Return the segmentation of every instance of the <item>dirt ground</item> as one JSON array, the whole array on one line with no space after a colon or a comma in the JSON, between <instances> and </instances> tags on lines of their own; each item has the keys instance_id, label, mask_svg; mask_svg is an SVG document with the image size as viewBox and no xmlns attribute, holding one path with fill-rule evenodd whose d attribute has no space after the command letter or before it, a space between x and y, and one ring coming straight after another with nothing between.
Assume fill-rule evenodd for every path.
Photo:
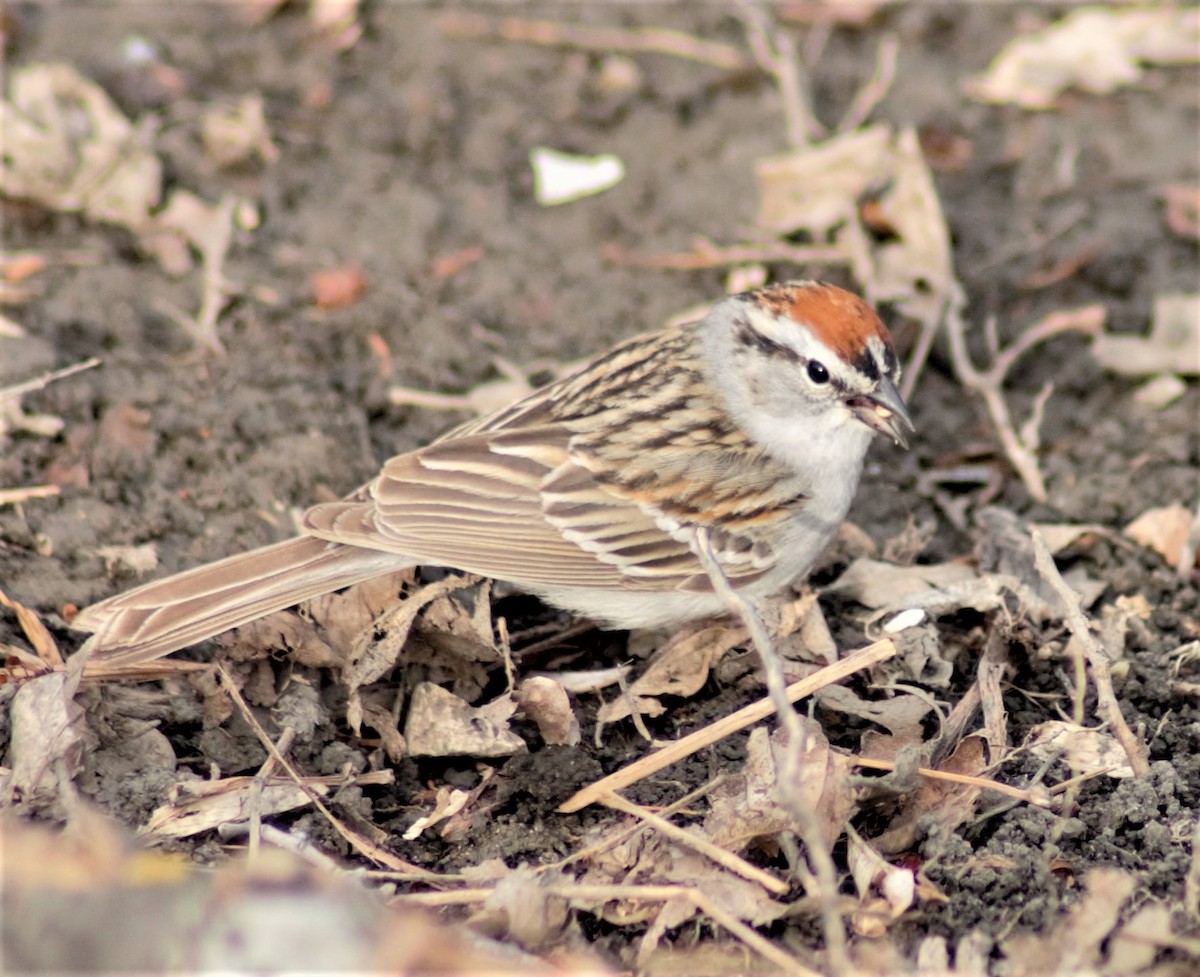
<instances>
[{"instance_id":1,"label":"dirt ground","mask_svg":"<svg viewBox=\"0 0 1200 977\"><path fill-rule=\"evenodd\" d=\"M5 249L46 255L35 296L8 311L27 335L0 339L0 387L96 356L102 363L23 399L25 408L64 420L56 437L11 433L0 452L0 487L60 484L61 494L0 508L0 589L39 615L67 654L81 643L63 615L135 583L138 574L97 550L154 542L161 575L290 535L292 511L365 482L385 457L423 444L465 415L391 403L391 386L460 393L497 376L496 357L522 366L573 360L724 293L727 270L621 267L605 257L610 242L636 252L687 252L697 237L737 242L756 219L755 160L785 149L779 94L768 78L655 53L624 56L445 34L430 7L372 3L360 14L364 34L340 52L318 38L299 4L248 27L219 4L46 4L9 6L8 66L63 61L100 83L132 119L152 119L168 182L213 202L230 193L255 202L261 224L236 234L223 270L235 292L216 328L224 354L200 350L165 308L197 309L200 273L168 276L125 231L25 203L0 199ZM1049 500L1036 504L1006 462L981 401L960 386L939 344L910 401L918 435L911 451L875 446L851 518L884 551L920 563L989 563L987 506L1028 521L1103 526L1058 561L1098 583L1089 610L1138 596L1149 609L1130 624L1114 680L1122 714L1149 749L1149 776L1085 779L1063 810L989 800L956 832L920 836L905 856L944 897L919 902L887 927L888 964L874 964L866 940L855 951L863 969L911 968L931 936L958 950L976 939L994 965L1018 937L1062 940L1090 869L1120 869L1135 883L1124 917L1151 903L1171 908L1177 943L1152 955L1154 973L1192 973L1197 921L1192 842L1200 796L1196 663L1179 650L1200 637L1200 578L1119 534L1146 509L1200 501L1200 391L1194 382L1161 410L1134 399L1142 380L1104 371L1081 338L1065 336L1026 357L1006 388L1014 415L1023 419L1048 381L1040 460ZM871 72L880 37L891 32L901 46L896 79L873 118L918 127L932 164L978 353L981 323L993 316L1004 341L1053 311L1099 303L1115 332L1145 333L1157 296L1196 289L1197 245L1164 222L1163 186L1197 179L1197 69L1151 68L1143 84L1102 96L1068 93L1047 113L983 104L963 94L962 79L985 68L1004 42L1054 11L1012 5L919 5L881 9L862 26L834 26L810 79L816 115L836 121ZM441 785L476 787L479 759L399 761L394 785L359 788L339 809L388 833L386 845L408 863L456 874L493 857L513 868L566 857L604 812L554 813L574 789L647 750L633 723L616 723L593 745L594 696L574 699L584 741L495 762L504 787L460 837L399 838ZM142 826L180 772L253 775L266 755L236 716L216 725L200 690L179 678L165 683L85 685L79 700L103 745L77 777L82 794L129 827ZM1066 638L1060 623L1010 628L1003 693L1014 745L1036 724L1071 716L1072 665L1047 647ZM653 24L744 47L740 22L724 5L594 5L504 7L506 13L628 28ZM628 174L613 190L556 208L536 204L528 154L534 146L621 156ZM200 107L259 92L278 158L219 168L199 147ZM292 751L310 775L367 765L368 745L347 732L336 674L308 669L325 722ZM761 695L761 688L716 677L648 723L653 736L671 740ZM603 966L627 971L646 926L579 912L569 932ZM952 705L974 679L976 657L1005 614L962 610L937 624L962 639L949 684L930 692ZM682 764L638 799L665 805L746 756L742 739ZM531 666L581 668L627 660L623 635L574 635ZM312 275L341 267L361 270L366 289L344 308L320 308L312 296ZM806 958L823 944L811 906L758 930ZM830 594L824 607L840 649L866 643L850 600ZM309 810L276 819L351 861L359 858ZM509 628L551 634L570 622L513 597ZM854 286L841 268L770 263L771 278L820 277ZM129 61L129 38L142 37L173 72L165 78ZM225 845L211 831L178 846L202 863L225 859ZM718 926L670 928L665 946L726 939ZM1026 785L1045 773L1031 756L1000 769L998 779ZM970 464L988 477L931 487L928 473ZM0 611L0 642L30 647L14 614ZM855 821L867 836L888 822L877 809ZM908 351L917 330L893 315L898 341ZM281 658L271 666L281 696L293 667ZM148 720L163 737L122 734ZM829 583L847 561L835 559L816 580ZM762 865L783 864L766 848L753 854ZM633 64L633 84L610 83ZM854 742L830 722L831 742Z\"/></svg>"}]
</instances>

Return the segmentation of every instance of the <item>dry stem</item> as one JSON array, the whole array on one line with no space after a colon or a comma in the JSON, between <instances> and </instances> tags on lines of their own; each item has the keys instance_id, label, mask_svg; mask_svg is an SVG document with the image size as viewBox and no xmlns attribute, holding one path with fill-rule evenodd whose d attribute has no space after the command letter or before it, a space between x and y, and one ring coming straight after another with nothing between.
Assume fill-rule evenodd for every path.
<instances>
[{"instance_id":1,"label":"dry stem","mask_svg":"<svg viewBox=\"0 0 1200 977\"><path fill-rule=\"evenodd\" d=\"M824 128L816 118L810 104L808 80L800 65L794 37L789 31L773 26L764 8L751 0L739 0L740 16L745 28L749 45L759 67L774 79L781 95L787 140L792 149L804 149L814 140L822 138L825 134Z\"/></svg>"},{"instance_id":2,"label":"dry stem","mask_svg":"<svg viewBox=\"0 0 1200 977\"><path fill-rule=\"evenodd\" d=\"M947 323L953 366L960 382L983 398L1006 455L1034 500L1040 502L1048 500L1045 483L1037 463L1038 441L1036 423L1027 424L1020 433L1015 428L1003 394L1004 381L1017 360L1035 346L1061 334L1075 332L1096 336L1106 319L1103 306L1093 305L1074 310L1053 313L1027 330L1006 348L995 350L992 365L983 371L976 367L967 351L962 320L956 316L947 316ZM1033 413L1035 423L1048 393L1043 391Z\"/></svg>"},{"instance_id":3,"label":"dry stem","mask_svg":"<svg viewBox=\"0 0 1200 977\"><path fill-rule=\"evenodd\" d=\"M766 697L655 751L580 790L557 809L562 813L572 813L597 802L611 792L618 791L735 733L774 714L776 707L770 697ZM883 639L860 649L788 687L787 696L789 703L793 703L851 675L893 657L896 650L891 639Z\"/></svg>"},{"instance_id":4,"label":"dry stem","mask_svg":"<svg viewBox=\"0 0 1200 977\"><path fill-rule=\"evenodd\" d=\"M663 817L614 793L603 799L604 805L620 812L632 815L679 844L690 847L729 871L758 884L775 895L783 895L790 889L789 885L767 872L696 834L689 832Z\"/></svg>"},{"instance_id":5,"label":"dry stem","mask_svg":"<svg viewBox=\"0 0 1200 977\"><path fill-rule=\"evenodd\" d=\"M1065 622L1082 649L1097 693L1097 707L1123 749L1136 776L1145 777L1150 772L1146 746L1133 734L1121 713L1112 684L1109 656L1090 628L1088 620L1081 607L1079 595L1066 584L1056 566L1043 536L1037 529L1031 531L1036 569L1055 591L1063 605Z\"/></svg>"},{"instance_id":6,"label":"dry stem","mask_svg":"<svg viewBox=\"0 0 1200 977\"><path fill-rule=\"evenodd\" d=\"M712 548L708 530L699 527L696 531L696 552L716 592L745 625L760 657L769 694L787 738L783 759L776 776L776 786L781 800L793 816L803 842L812 872L822 919L830 968L835 975L848 973L850 968L845 927L841 916L838 889L838 875L815 812L806 801L800 788L802 782L801 767L807 744L807 730L790 702L782 660L774 647L762 618L753 604L732 587Z\"/></svg>"},{"instance_id":7,"label":"dry stem","mask_svg":"<svg viewBox=\"0 0 1200 977\"><path fill-rule=\"evenodd\" d=\"M439 876L399 859L390 852L354 831L335 817L322 800L308 785L291 764L283 757L246 703L240 692L224 667L219 664L215 666L218 681L230 696L236 707L269 754L303 792L337 832L366 857L393 870L409 873L435 881Z\"/></svg>"},{"instance_id":8,"label":"dry stem","mask_svg":"<svg viewBox=\"0 0 1200 977\"><path fill-rule=\"evenodd\" d=\"M478 38L497 37L511 41L600 52L651 53L664 54L704 63L729 71L745 71L755 66L742 52L733 46L705 40L677 31L659 28L628 29L586 26L514 17L497 19L473 13L453 12L438 17L437 24L444 34L460 38Z\"/></svg>"}]
</instances>

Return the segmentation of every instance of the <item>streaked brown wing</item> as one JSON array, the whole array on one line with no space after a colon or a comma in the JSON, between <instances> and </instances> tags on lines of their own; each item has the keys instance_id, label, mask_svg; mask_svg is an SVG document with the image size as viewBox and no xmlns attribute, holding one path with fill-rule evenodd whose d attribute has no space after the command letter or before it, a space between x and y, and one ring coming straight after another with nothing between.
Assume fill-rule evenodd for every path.
<instances>
[{"instance_id":1,"label":"streaked brown wing","mask_svg":"<svg viewBox=\"0 0 1200 977\"><path fill-rule=\"evenodd\" d=\"M531 586L667 590L703 586L699 565L688 546L686 530L677 528L674 536L653 510L601 484L570 456L570 433L565 426L550 424L457 437L387 461L379 477L364 491L345 501L316 506L305 514L304 527L319 538L403 554L420 562L447 566ZM757 576L759 568L734 566L733 573L743 570Z\"/></svg>"}]
</instances>

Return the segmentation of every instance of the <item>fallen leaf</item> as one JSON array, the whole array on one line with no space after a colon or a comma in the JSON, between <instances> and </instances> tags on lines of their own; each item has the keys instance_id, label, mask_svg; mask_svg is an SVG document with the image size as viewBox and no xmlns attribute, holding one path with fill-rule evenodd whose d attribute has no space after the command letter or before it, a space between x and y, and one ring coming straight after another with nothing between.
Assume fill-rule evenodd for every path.
<instances>
[{"instance_id":1,"label":"fallen leaf","mask_svg":"<svg viewBox=\"0 0 1200 977\"><path fill-rule=\"evenodd\" d=\"M1151 968L1158 956L1160 950L1179 946L1179 937L1172 931L1172 911L1170 907L1161 903L1155 903L1141 908L1123 925L1115 932L1109 941L1105 971L1111 974L1129 975L1152 973ZM1193 954L1196 948L1193 941Z\"/></svg>"},{"instance_id":2,"label":"fallen leaf","mask_svg":"<svg viewBox=\"0 0 1200 977\"><path fill-rule=\"evenodd\" d=\"M158 564L156 543L151 542L135 546L110 546L97 548L95 552L105 563L107 573L111 575L115 566L119 564L140 576L156 568Z\"/></svg>"},{"instance_id":3,"label":"fallen leaf","mask_svg":"<svg viewBox=\"0 0 1200 977\"><path fill-rule=\"evenodd\" d=\"M922 778L919 788L885 832L874 838L874 846L883 854L894 854L908 850L924 837L932 835L950 835L974 816L981 788L965 784ZM988 766L984 741L980 734L972 734L961 741L951 756L937 767L940 771L971 776L981 776Z\"/></svg>"},{"instance_id":4,"label":"fallen leaf","mask_svg":"<svg viewBox=\"0 0 1200 977\"><path fill-rule=\"evenodd\" d=\"M403 834L402 838L407 841L415 840L427 829L457 813L466 805L471 796L468 791L442 786L437 791L434 808L431 812L416 819Z\"/></svg>"},{"instance_id":5,"label":"fallen leaf","mask_svg":"<svg viewBox=\"0 0 1200 977\"><path fill-rule=\"evenodd\" d=\"M561 879L551 872L541 872L532 866L522 866L498 880L481 908L467 923L473 929L494 936L509 936L520 945L534 949L559 944L570 914L566 898L550 890L561 885Z\"/></svg>"},{"instance_id":6,"label":"fallen leaf","mask_svg":"<svg viewBox=\"0 0 1200 977\"><path fill-rule=\"evenodd\" d=\"M852 915L852 923L857 933L870 939L877 939L886 932L887 925L905 913L913 904L916 891L916 879L913 870L890 864L851 827L847 827L847 860L859 897L859 906Z\"/></svg>"},{"instance_id":7,"label":"fallen leaf","mask_svg":"<svg viewBox=\"0 0 1200 977\"><path fill-rule=\"evenodd\" d=\"M1092 344L1092 353L1105 368L1124 376L1147 376L1162 373L1174 373L1186 376L1200 376L1200 293L1162 295L1156 298L1150 334L1146 337L1105 333L1096 337Z\"/></svg>"},{"instance_id":8,"label":"fallen leaf","mask_svg":"<svg viewBox=\"0 0 1200 977\"><path fill-rule=\"evenodd\" d=\"M1015 104L1027 109L1049 109L1064 90L1075 87L1094 94L1105 94L1139 82L1143 73L1142 64L1195 64L1200 46L1200 11L1186 6L1164 5L1135 9L1094 5L1075 10L1047 28L1016 38L1008 43L985 72L965 82L963 88L974 98L994 103Z\"/></svg>"},{"instance_id":9,"label":"fallen leaf","mask_svg":"<svg viewBox=\"0 0 1200 977\"><path fill-rule=\"evenodd\" d=\"M758 225L771 233L785 236L804 229L816 242L830 241L845 251L854 274L871 302L890 302L901 312L931 327L941 319L947 300L958 305L962 291L954 272L950 236L933 179L921 151L916 131L879 125L840 135L804 150L758 160L755 166L759 192ZM864 216L888 231L882 240L876 241Z\"/></svg>"},{"instance_id":10,"label":"fallen leaf","mask_svg":"<svg viewBox=\"0 0 1200 977\"><path fill-rule=\"evenodd\" d=\"M1185 506L1175 505L1148 509L1125 527L1123 533L1139 544L1153 550L1163 557L1170 566L1177 567L1181 558L1191 530L1193 515Z\"/></svg>"},{"instance_id":11,"label":"fallen leaf","mask_svg":"<svg viewBox=\"0 0 1200 977\"><path fill-rule=\"evenodd\" d=\"M755 839L800 830L794 811L782 800L778 783L779 766L786 743L786 736L781 728L769 735L763 726L752 730L747 746L747 757L741 772L729 778L710 793L710 812L703 824L704 835L719 847L736 852L742 851ZM830 848L841 834L854 807L854 800L850 782L853 767L850 758L831 750L819 725L806 719L801 721L806 733L803 756L798 771L800 782L789 788L800 803L813 812L822 838Z\"/></svg>"},{"instance_id":12,"label":"fallen leaf","mask_svg":"<svg viewBox=\"0 0 1200 977\"><path fill-rule=\"evenodd\" d=\"M706 683L710 671L728 651L747 640L744 627L714 624L695 630L682 632L663 646L643 673L625 690L626 694L603 705L597 712L597 723L610 724L630 716L635 703L643 715L658 715L662 707L657 698L668 695L686 698L695 695Z\"/></svg>"},{"instance_id":13,"label":"fallen leaf","mask_svg":"<svg viewBox=\"0 0 1200 977\"><path fill-rule=\"evenodd\" d=\"M241 776L214 781L203 781L176 785L169 802L155 809L141 831L149 837L163 839L186 838L231 823L243 822L249 819L251 810L255 808L264 816L297 809L311 803L310 792L322 798L328 794L329 786L317 783L309 783L307 792L290 780L275 778L269 783L257 783L254 777Z\"/></svg>"},{"instance_id":14,"label":"fallen leaf","mask_svg":"<svg viewBox=\"0 0 1200 977\"><path fill-rule=\"evenodd\" d=\"M269 164L278 160L279 151L273 143L265 116L263 98L258 94L249 94L232 103L223 103L207 106L201 114L201 136L206 154L221 168L235 167L256 157Z\"/></svg>"},{"instance_id":15,"label":"fallen leaf","mask_svg":"<svg viewBox=\"0 0 1200 977\"><path fill-rule=\"evenodd\" d=\"M32 678L17 689L9 707L11 733L8 754L11 771L6 784L7 807L28 816L40 815L61 821L65 815L62 791L79 770L86 750L95 745L94 736L87 728L82 709L73 701L74 684L64 671L55 671Z\"/></svg>"},{"instance_id":16,"label":"fallen leaf","mask_svg":"<svg viewBox=\"0 0 1200 977\"><path fill-rule=\"evenodd\" d=\"M507 728L507 721L517 706L507 695L477 709L441 687L429 682L422 682L413 691L404 733L410 756L458 756L493 757L508 756L526 749L525 741Z\"/></svg>"},{"instance_id":17,"label":"fallen leaf","mask_svg":"<svg viewBox=\"0 0 1200 977\"><path fill-rule=\"evenodd\" d=\"M1049 721L1033 726L1025 743L1030 752L1041 761L1062 758L1067 762L1074 774L1093 774L1102 772L1115 779L1133 777L1133 771L1128 762L1128 756L1115 737L1104 731L1063 721Z\"/></svg>"}]
</instances>

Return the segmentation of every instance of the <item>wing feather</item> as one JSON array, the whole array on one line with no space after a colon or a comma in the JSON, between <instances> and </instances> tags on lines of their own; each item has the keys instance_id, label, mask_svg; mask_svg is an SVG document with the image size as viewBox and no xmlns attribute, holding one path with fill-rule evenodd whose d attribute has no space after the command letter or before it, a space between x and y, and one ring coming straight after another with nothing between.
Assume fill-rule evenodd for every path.
<instances>
[{"instance_id":1,"label":"wing feather","mask_svg":"<svg viewBox=\"0 0 1200 977\"><path fill-rule=\"evenodd\" d=\"M570 430L564 425L543 425L533 429L486 431L460 436L390 460L374 482L345 501L317 505L303 517L306 531L326 540L402 554L419 562L448 566L537 588L571 586L632 590L697 589L698 563L689 546L690 530L613 484L602 484L573 456ZM743 583L762 574L762 568L729 547L729 576Z\"/></svg>"}]
</instances>

